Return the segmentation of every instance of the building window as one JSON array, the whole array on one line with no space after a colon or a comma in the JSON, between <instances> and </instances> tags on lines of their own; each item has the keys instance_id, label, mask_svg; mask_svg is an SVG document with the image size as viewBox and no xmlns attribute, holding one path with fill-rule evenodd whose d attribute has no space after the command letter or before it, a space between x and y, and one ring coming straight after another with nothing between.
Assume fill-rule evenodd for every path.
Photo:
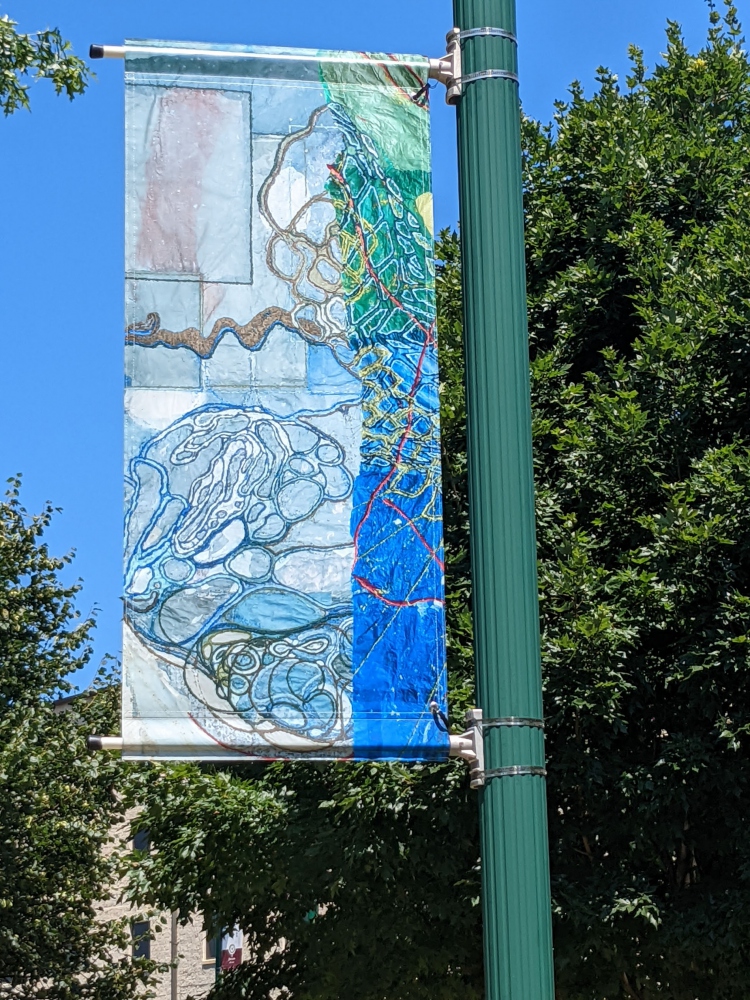
<instances>
[{"instance_id":1,"label":"building window","mask_svg":"<svg viewBox=\"0 0 750 1000\"><path fill-rule=\"evenodd\" d=\"M144 852L146 853L150 851L150 836L148 830L140 830L133 836L133 850Z\"/></svg>"},{"instance_id":2,"label":"building window","mask_svg":"<svg viewBox=\"0 0 750 1000\"><path fill-rule=\"evenodd\" d=\"M202 960L204 964L215 964L217 953L217 940L216 936L209 936L204 934L203 939L203 958Z\"/></svg>"},{"instance_id":3,"label":"building window","mask_svg":"<svg viewBox=\"0 0 750 1000\"><path fill-rule=\"evenodd\" d=\"M150 959L150 922L146 920L144 921L134 921L131 925L131 935L133 940L132 949L132 954L134 958L139 958Z\"/></svg>"}]
</instances>

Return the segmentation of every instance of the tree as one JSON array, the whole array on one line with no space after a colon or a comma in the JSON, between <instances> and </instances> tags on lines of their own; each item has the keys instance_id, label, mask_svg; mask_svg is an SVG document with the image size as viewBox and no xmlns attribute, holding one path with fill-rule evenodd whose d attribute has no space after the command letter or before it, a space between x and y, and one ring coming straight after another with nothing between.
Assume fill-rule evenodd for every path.
<instances>
[{"instance_id":1,"label":"tree","mask_svg":"<svg viewBox=\"0 0 750 1000\"><path fill-rule=\"evenodd\" d=\"M15 480L0 507L0 804L0 997L117 1000L142 994L154 965L146 961L112 958L112 948L131 948L126 921L99 922L95 905L114 887L120 859L110 840L112 826L124 820L124 807L114 788L122 782L123 764L104 755L92 756L86 749L86 735L93 731L111 731L117 717L117 686L106 668L88 698L76 700L75 710L60 712L55 699L72 688L68 676L88 661L93 619L80 620L73 603L80 586L63 586L58 574L69 559L52 558L41 538L53 513L48 505L39 516L29 518L19 501L19 482Z\"/></svg>"},{"instance_id":2,"label":"tree","mask_svg":"<svg viewBox=\"0 0 750 1000\"><path fill-rule=\"evenodd\" d=\"M0 16L0 107L6 117L20 108L30 109L29 86L25 81L31 77L35 79L50 79L58 96L64 91L71 100L84 92L90 77L90 72L86 64L72 53L70 43L63 39L58 29L49 29L30 34L22 34L17 31L17 23L7 15Z\"/></svg>"},{"instance_id":3,"label":"tree","mask_svg":"<svg viewBox=\"0 0 750 1000\"><path fill-rule=\"evenodd\" d=\"M623 94L612 75L601 69L599 93L590 101L574 86L569 103L558 105L554 131L527 127L529 290L536 415L536 449L546 707L550 720L550 821L560 997L631 996L738 998L748 994L750 846L746 823L750 607L750 422L750 371L747 180L750 175L750 72L735 9L728 5L723 26L714 11L708 44L696 57L688 53L676 24L669 24L666 62L647 78L641 53L632 49L633 70Z\"/></svg>"},{"instance_id":4,"label":"tree","mask_svg":"<svg viewBox=\"0 0 750 1000\"><path fill-rule=\"evenodd\" d=\"M747 827L750 586L750 301L747 185L750 177L750 73L735 9L728 3L723 24L714 10L707 46L695 56L688 52L676 24L669 23L666 61L648 78L640 51L632 50L632 73L623 92L612 75L601 69L599 94L587 101L575 85L569 103L558 105L554 130L527 125L527 221L541 595L551 778L549 799L560 997L595 996L741 998L750 990L750 838Z\"/></svg>"},{"instance_id":5,"label":"tree","mask_svg":"<svg viewBox=\"0 0 750 1000\"><path fill-rule=\"evenodd\" d=\"M602 68L598 92L588 99L576 83L549 127L524 121L525 203L550 822L558 997L562 1000L649 1000L740 1000L750 993L750 834L747 821L750 670L750 71L735 8L727 2L723 19L712 9L707 43L696 56L688 52L677 25L669 22L665 60L649 75L636 48L625 88ZM219 981L214 997L267 997L281 985L297 1000L417 1000L482 996L476 804L462 766L282 765L200 769L186 764L140 772L147 822L158 850L137 872L134 897L229 925L237 919L256 940L258 960ZM458 242L444 233L438 247L451 699L455 719L471 698L471 633ZM262 821L242 813L250 795L266 795Z\"/></svg>"}]
</instances>

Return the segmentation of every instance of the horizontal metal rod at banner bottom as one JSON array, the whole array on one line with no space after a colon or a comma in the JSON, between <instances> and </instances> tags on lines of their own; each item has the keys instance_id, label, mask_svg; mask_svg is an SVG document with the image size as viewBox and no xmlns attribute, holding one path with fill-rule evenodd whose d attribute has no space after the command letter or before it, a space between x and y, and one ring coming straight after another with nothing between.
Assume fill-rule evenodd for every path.
<instances>
[{"instance_id":1,"label":"horizontal metal rod at banner bottom","mask_svg":"<svg viewBox=\"0 0 750 1000\"><path fill-rule=\"evenodd\" d=\"M123 741L122 737L114 736L105 736L91 735L87 737L87 748L90 750L106 750L121 751L123 748Z\"/></svg>"}]
</instances>

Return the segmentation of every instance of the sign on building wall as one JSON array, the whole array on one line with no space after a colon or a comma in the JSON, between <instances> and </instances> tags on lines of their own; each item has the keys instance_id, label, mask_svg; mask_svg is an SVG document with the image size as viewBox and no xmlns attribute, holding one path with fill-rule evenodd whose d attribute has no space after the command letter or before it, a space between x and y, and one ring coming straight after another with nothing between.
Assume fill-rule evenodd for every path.
<instances>
[{"instance_id":1,"label":"sign on building wall","mask_svg":"<svg viewBox=\"0 0 750 1000\"><path fill-rule=\"evenodd\" d=\"M126 47L127 209L124 714L124 750L126 757L426 759L447 756L448 740L432 718L430 702L445 708L444 600L427 61L419 57L134 41Z\"/></svg>"},{"instance_id":2,"label":"sign on building wall","mask_svg":"<svg viewBox=\"0 0 750 1000\"><path fill-rule=\"evenodd\" d=\"M236 926L232 930L221 935L220 958L218 964L219 970L223 972L232 970L238 967L242 963L243 957L243 934L242 929Z\"/></svg>"}]
</instances>

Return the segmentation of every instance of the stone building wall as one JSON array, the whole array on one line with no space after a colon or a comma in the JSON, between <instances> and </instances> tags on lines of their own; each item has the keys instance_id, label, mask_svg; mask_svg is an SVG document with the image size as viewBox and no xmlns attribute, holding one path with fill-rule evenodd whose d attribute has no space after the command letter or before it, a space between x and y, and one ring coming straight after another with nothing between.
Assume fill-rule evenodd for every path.
<instances>
[{"instance_id":1,"label":"stone building wall","mask_svg":"<svg viewBox=\"0 0 750 1000\"><path fill-rule=\"evenodd\" d=\"M208 957L205 936L201 929L202 919L199 914L186 925L182 926L172 919L169 913L150 913L150 926L153 932L150 948L150 957L158 963L170 963L173 952L173 934L176 945L177 960L176 969L167 971L161 978L156 990L156 1000L198 1000L205 996L215 981L215 960ZM147 915L135 911L128 903L119 901L119 890L113 890L112 896L97 907L101 920L106 921L128 916L132 919ZM126 843L132 815L120 826L112 831L115 844Z\"/></svg>"}]
</instances>

